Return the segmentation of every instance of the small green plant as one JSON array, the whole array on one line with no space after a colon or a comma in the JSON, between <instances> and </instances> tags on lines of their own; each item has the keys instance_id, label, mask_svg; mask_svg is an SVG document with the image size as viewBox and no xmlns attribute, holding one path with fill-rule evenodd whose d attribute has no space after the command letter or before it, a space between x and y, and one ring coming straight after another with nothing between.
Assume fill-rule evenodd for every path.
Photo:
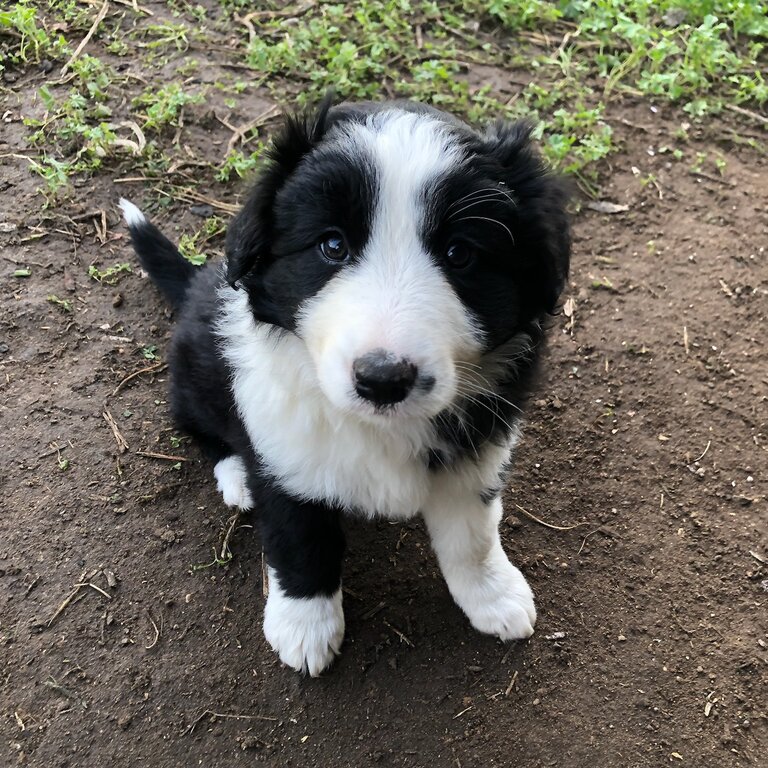
<instances>
[{"instance_id":1,"label":"small green plant","mask_svg":"<svg viewBox=\"0 0 768 768\"><path fill-rule=\"evenodd\" d=\"M703 172L703 166L707 159L707 154L703 152L696 152L695 160L690 169L695 173L699 173Z\"/></svg>"},{"instance_id":2,"label":"small green plant","mask_svg":"<svg viewBox=\"0 0 768 768\"><path fill-rule=\"evenodd\" d=\"M611 280L606 277L602 277L600 278L594 278L591 283L591 287L595 290L605 290L614 293L618 291L613 284Z\"/></svg>"},{"instance_id":3,"label":"small green plant","mask_svg":"<svg viewBox=\"0 0 768 768\"><path fill-rule=\"evenodd\" d=\"M109 267L103 270L100 269L94 265L89 266L88 271L89 276L98 282L112 286L117 284L123 275L132 273L132 266L128 263L121 263Z\"/></svg>"},{"instance_id":4,"label":"small green plant","mask_svg":"<svg viewBox=\"0 0 768 768\"><path fill-rule=\"evenodd\" d=\"M46 188L38 191L42 192L49 204L56 200L61 190L69 186L69 179L72 169L70 163L59 161L52 157L44 154L36 160L31 157L27 158L33 171L43 178L46 184Z\"/></svg>"},{"instance_id":5,"label":"small green plant","mask_svg":"<svg viewBox=\"0 0 768 768\"><path fill-rule=\"evenodd\" d=\"M39 13L35 6L26 0L19 0L9 6L9 10L0 10L0 31L7 30L13 34L15 41L8 53L9 60L14 63L18 63L31 61L37 62L44 58L57 59L69 52L65 38L60 34L50 34L44 26L38 25ZM0 72L4 68L0 63Z\"/></svg>"},{"instance_id":6,"label":"small green plant","mask_svg":"<svg viewBox=\"0 0 768 768\"><path fill-rule=\"evenodd\" d=\"M62 299L55 295L47 295L47 301L57 306L63 311L67 313L71 313L73 308L71 300Z\"/></svg>"},{"instance_id":7,"label":"small green plant","mask_svg":"<svg viewBox=\"0 0 768 768\"><path fill-rule=\"evenodd\" d=\"M189 42L188 35L189 29L186 25L179 23L166 22L159 24L150 24L142 30L142 34L151 39L145 44L148 49L164 48L170 45L174 46L179 51L186 51L189 47Z\"/></svg>"},{"instance_id":8,"label":"small green plant","mask_svg":"<svg viewBox=\"0 0 768 768\"><path fill-rule=\"evenodd\" d=\"M216 172L216 179L223 182L230 181L234 175L241 179L250 176L261 164L266 146L263 142L259 141L256 149L247 154L240 150L233 150L228 153L224 160L219 166Z\"/></svg>"},{"instance_id":9,"label":"small green plant","mask_svg":"<svg viewBox=\"0 0 768 768\"><path fill-rule=\"evenodd\" d=\"M720 176L724 176L727 165L727 161L725 159L722 155L718 153L715 157L713 161L718 172Z\"/></svg>"},{"instance_id":10,"label":"small green plant","mask_svg":"<svg viewBox=\"0 0 768 768\"><path fill-rule=\"evenodd\" d=\"M181 236L178 246L180 253L188 260L197 266L204 264L207 260L207 256L203 250L206 244L224 234L226 227L224 220L217 216L212 216L206 220L202 227L192 235L185 234Z\"/></svg>"},{"instance_id":11,"label":"small green plant","mask_svg":"<svg viewBox=\"0 0 768 768\"><path fill-rule=\"evenodd\" d=\"M212 562L192 564L190 569L194 572L208 569L215 566L219 567L228 565L233 558L232 552L227 551L223 557L219 556L215 548L213 548L213 557Z\"/></svg>"},{"instance_id":12,"label":"small green plant","mask_svg":"<svg viewBox=\"0 0 768 768\"><path fill-rule=\"evenodd\" d=\"M144 18L139 25L131 12L111 6L86 49L68 63L66 75L40 84L34 109L25 111L24 122L30 129L30 169L45 179L40 191L51 206L73 189L72 181L115 165L130 153L135 172L157 183L158 205L173 204L173 190L193 182L229 182L252 174L263 160L262 126L243 137L243 145L217 163L198 141L185 142L184 110L206 102L209 87L219 90L205 114L194 114L197 129L211 116L234 123L246 115L244 94L268 87L280 104L314 103L331 87L339 98L405 97L428 102L480 125L498 118L531 120L544 157L557 169L575 176L580 187L595 198L599 193L599 171L618 146L604 104L624 93L678 103L688 114L675 137L687 143L690 125L717 111L743 104L759 115L768 98L768 3L764 0L554 0L367 0L352 4L334 0L311 3L271 3L244 21L255 5L247 0L222 0L202 6L186 0L168 0L169 16ZM0 10L0 34L5 63L19 70L34 62L67 60L94 20L94 6L71 0L18 0ZM213 43L209 27L240 38L230 53L237 74L223 74L210 87L186 78L203 68L188 49ZM182 240L187 257L199 263L205 259L207 238L196 234ZM139 70L147 81L142 93L125 104ZM145 65L132 71L111 66L115 56ZM758 140L736 137L732 140L765 151ZM724 174L723 159L710 158L708 167ZM677 160L683 158L683 143L670 151ZM492 67L495 73L486 78L482 67ZM193 179L189 166L201 169Z\"/></svg>"},{"instance_id":13,"label":"small green plant","mask_svg":"<svg viewBox=\"0 0 768 768\"><path fill-rule=\"evenodd\" d=\"M157 360L157 354L156 356L157 349L157 345L149 345L141 348L142 355L146 360L153 361Z\"/></svg>"},{"instance_id":14,"label":"small green plant","mask_svg":"<svg viewBox=\"0 0 768 768\"><path fill-rule=\"evenodd\" d=\"M134 100L134 105L146 107L143 129L158 132L169 126L178 126L181 113L184 107L190 104L201 104L204 100L204 93L192 93L185 90L181 84L173 82L157 90L150 88Z\"/></svg>"}]
</instances>

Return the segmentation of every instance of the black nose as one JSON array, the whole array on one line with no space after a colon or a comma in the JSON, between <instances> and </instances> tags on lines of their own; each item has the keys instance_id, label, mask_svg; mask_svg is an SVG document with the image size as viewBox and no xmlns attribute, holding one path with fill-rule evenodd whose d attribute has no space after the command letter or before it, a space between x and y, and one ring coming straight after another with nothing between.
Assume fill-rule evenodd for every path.
<instances>
[{"instance_id":1,"label":"black nose","mask_svg":"<svg viewBox=\"0 0 768 768\"><path fill-rule=\"evenodd\" d=\"M356 393L361 397L379 406L398 403L405 399L411 390L416 379L418 368L407 359L398 359L393 353L378 349L357 358L353 364Z\"/></svg>"}]
</instances>

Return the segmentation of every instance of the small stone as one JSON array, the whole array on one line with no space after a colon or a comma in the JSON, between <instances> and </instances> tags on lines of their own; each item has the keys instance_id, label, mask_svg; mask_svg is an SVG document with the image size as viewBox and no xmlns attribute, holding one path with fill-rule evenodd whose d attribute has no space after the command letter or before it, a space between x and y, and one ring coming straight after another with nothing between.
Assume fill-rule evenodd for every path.
<instances>
[{"instance_id":1,"label":"small stone","mask_svg":"<svg viewBox=\"0 0 768 768\"><path fill-rule=\"evenodd\" d=\"M112 306L116 308L122 306L124 300L121 293L118 293L113 296L112 302Z\"/></svg>"},{"instance_id":2,"label":"small stone","mask_svg":"<svg viewBox=\"0 0 768 768\"><path fill-rule=\"evenodd\" d=\"M253 736L245 736L240 743L240 748L244 751L261 747L262 742L257 738Z\"/></svg>"},{"instance_id":3,"label":"small stone","mask_svg":"<svg viewBox=\"0 0 768 768\"><path fill-rule=\"evenodd\" d=\"M118 725L121 730L126 730L130 725L132 721L132 714L128 713L125 713L118 718Z\"/></svg>"},{"instance_id":4,"label":"small stone","mask_svg":"<svg viewBox=\"0 0 768 768\"><path fill-rule=\"evenodd\" d=\"M190 212L194 215L203 218L207 218L212 216L214 211L211 205L205 204L195 204L190 207Z\"/></svg>"},{"instance_id":5,"label":"small stone","mask_svg":"<svg viewBox=\"0 0 768 768\"><path fill-rule=\"evenodd\" d=\"M619 635L616 639L620 642L625 642L627 638L623 635Z\"/></svg>"}]
</instances>

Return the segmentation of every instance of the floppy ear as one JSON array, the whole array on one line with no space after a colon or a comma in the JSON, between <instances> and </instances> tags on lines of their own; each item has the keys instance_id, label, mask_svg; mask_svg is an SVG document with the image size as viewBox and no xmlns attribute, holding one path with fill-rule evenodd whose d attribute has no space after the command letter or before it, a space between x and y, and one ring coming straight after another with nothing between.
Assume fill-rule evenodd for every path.
<instances>
[{"instance_id":1,"label":"floppy ear","mask_svg":"<svg viewBox=\"0 0 768 768\"><path fill-rule=\"evenodd\" d=\"M568 277L571 248L570 226L567 205L572 192L567 181L553 172L533 149L530 136L533 126L527 122L499 122L489 128L484 139L484 149L496 168L496 173L512 194L516 204L517 227L515 232L516 254L520 258L525 291L522 297L524 311L531 317L553 311Z\"/></svg>"},{"instance_id":2,"label":"floppy ear","mask_svg":"<svg viewBox=\"0 0 768 768\"><path fill-rule=\"evenodd\" d=\"M261 173L243 206L229 226L226 239L227 270L226 281L234 287L236 282L262 263L269 260L273 226L273 207L277 193L302 160L321 140L327 128L328 115L333 99L333 93L328 93L315 110L288 116L279 132L273 139L267 154L267 165Z\"/></svg>"}]
</instances>

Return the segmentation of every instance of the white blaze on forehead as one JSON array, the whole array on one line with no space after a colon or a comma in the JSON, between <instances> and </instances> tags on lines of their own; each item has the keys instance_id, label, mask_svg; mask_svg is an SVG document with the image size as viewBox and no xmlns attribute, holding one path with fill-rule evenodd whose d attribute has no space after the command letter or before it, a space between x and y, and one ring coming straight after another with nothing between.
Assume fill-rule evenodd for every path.
<instances>
[{"instance_id":1,"label":"white blaze on forehead","mask_svg":"<svg viewBox=\"0 0 768 768\"><path fill-rule=\"evenodd\" d=\"M358 263L341 277L341 282L354 281L355 302L360 310L355 321L377 330L361 341L365 349L356 350L358 354L379 346L405 356L411 356L415 350L403 348L416 335L429 348L429 330L455 331L446 339L433 339L434 344L453 343L457 334L466 337L474 330L465 309L429 253L423 239L430 196L445 175L461 166L466 159L462 147L447 125L429 115L395 110L370 115L364 123L352 123L342 129L339 145L346 154L364 157L375 173L375 195L368 239Z\"/></svg>"},{"instance_id":2,"label":"white blaze on forehead","mask_svg":"<svg viewBox=\"0 0 768 768\"><path fill-rule=\"evenodd\" d=\"M364 124L354 124L348 134L357 149L372 160L377 173L377 197L369 243L379 245L393 245L401 252L423 247L419 237L426 213L425 196L441 176L463 163L463 153L456 139L445 124L428 115L394 110L371 116Z\"/></svg>"}]
</instances>

